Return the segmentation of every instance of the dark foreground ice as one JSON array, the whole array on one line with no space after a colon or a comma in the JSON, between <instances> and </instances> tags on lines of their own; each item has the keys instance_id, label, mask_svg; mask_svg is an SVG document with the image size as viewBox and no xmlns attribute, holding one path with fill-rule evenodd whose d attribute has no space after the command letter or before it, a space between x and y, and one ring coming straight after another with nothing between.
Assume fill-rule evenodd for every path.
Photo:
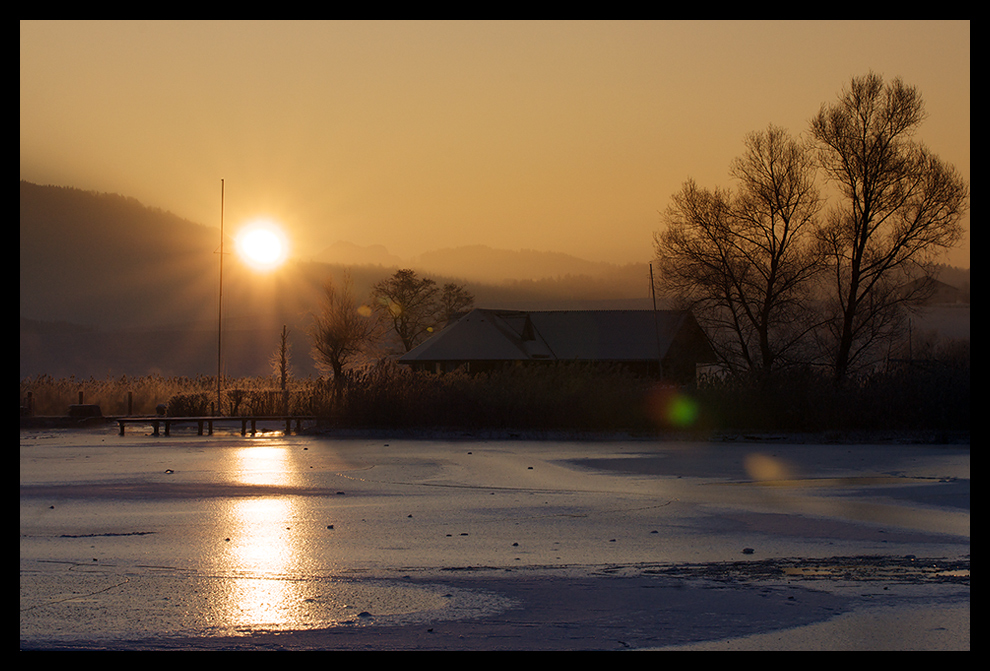
<instances>
[{"instance_id":1,"label":"dark foreground ice","mask_svg":"<svg viewBox=\"0 0 990 671\"><path fill-rule=\"evenodd\" d=\"M684 443L638 439L599 441L286 437L277 432L242 438L237 431L206 437L176 432L168 438L100 429L20 431L20 649L309 649L374 650L868 649L970 649L970 461L968 445L822 445L751 441Z\"/></svg>"}]
</instances>

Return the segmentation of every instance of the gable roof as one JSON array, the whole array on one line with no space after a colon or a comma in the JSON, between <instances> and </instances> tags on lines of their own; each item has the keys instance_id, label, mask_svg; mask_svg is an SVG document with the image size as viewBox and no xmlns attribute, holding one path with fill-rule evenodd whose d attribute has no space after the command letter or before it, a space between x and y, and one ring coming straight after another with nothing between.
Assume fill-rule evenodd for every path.
<instances>
[{"instance_id":1,"label":"gable roof","mask_svg":"<svg viewBox=\"0 0 990 671\"><path fill-rule=\"evenodd\" d=\"M531 311L495 310L476 308L453 320L438 333L399 358L399 362L408 364L429 362L478 361L613 361L617 362L654 361L665 358L679 342L686 340L703 341L703 348L710 350L710 345L689 311L671 310L658 311L642 310L589 310Z\"/></svg>"},{"instance_id":2,"label":"gable roof","mask_svg":"<svg viewBox=\"0 0 990 671\"><path fill-rule=\"evenodd\" d=\"M923 290L922 297L918 304L925 305L944 303L956 303L963 302L963 292L958 288L931 277L922 277L903 285L899 290L902 296L909 296L919 289Z\"/></svg>"}]
</instances>

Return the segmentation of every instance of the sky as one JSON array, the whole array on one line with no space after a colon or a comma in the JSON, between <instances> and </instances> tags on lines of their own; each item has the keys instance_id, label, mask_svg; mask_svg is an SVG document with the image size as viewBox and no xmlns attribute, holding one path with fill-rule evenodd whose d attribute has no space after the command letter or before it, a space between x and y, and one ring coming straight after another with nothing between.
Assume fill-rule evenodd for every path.
<instances>
[{"instance_id":1,"label":"sky","mask_svg":"<svg viewBox=\"0 0 990 671\"><path fill-rule=\"evenodd\" d=\"M649 261L661 213L687 178L707 187L731 187L729 163L743 152L744 136L773 124L801 136L823 103L832 103L852 78L872 71L919 87L929 115L916 137L970 179L970 22L966 21L369 21L20 21L20 179L124 195L204 225L219 227L222 179L226 231L266 217L283 227L294 257L305 259L337 241L380 246L405 259L439 248L473 245L561 252L611 264ZM965 240L945 261L969 268L969 215Z\"/></svg>"}]
</instances>

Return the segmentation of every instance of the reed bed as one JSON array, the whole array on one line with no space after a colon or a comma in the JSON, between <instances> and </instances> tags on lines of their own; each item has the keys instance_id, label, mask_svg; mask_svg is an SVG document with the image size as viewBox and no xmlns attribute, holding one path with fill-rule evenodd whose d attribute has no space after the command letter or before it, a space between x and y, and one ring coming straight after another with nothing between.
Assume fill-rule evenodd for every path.
<instances>
[{"instance_id":1,"label":"reed bed","mask_svg":"<svg viewBox=\"0 0 990 671\"><path fill-rule=\"evenodd\" d=\"M65 416L70 405L80 403L98 405L104 416L155 415L159 405L165 405L170 416L191 416L212 414L211 403L215 405L217 400L216 378L212 376L166 377L158 375L109 377L105 379L56 378L43 375L20 380L20 405L36 416ZM282 393L276 381L270 377L249 378L225 379L221 401L223 413L238 416L254 414L282 415ZM314 384L309 379L290 380L288 387L290 398L305 398L307 389Z\"/></svg>"},{"instance_id":2,"label":"reed bed","mask_svg":"<svg viewBox=\"0 0 990 671\"><path fill-rule=\"evenodd\" d=\"M970 370L968 357L962 362L901 366L838 386L819 372L807 369L790 371L760 381L739 377L707 380L693 388L680 388L638 377L615 365L586 365L518 366L474 376L461 371L440 374L413 372L390 361L347 373L339 379L291 378L284 395L273 377L225 380L221 414L235 416L288 414L318 416L324 426L338 428L475 430L686 432L702 437L718 431L785 431L789 432L898 431L969 432L970 417ZM211 415L216 401L216 379L209 376L167 378L154 376L96 379L40 377L20 380L21 407L30 394L32 415L65 416L69 405L81 402L99 405L104 416L151 415L163 403L171 416Z\"/></svg>"}]
</instances>

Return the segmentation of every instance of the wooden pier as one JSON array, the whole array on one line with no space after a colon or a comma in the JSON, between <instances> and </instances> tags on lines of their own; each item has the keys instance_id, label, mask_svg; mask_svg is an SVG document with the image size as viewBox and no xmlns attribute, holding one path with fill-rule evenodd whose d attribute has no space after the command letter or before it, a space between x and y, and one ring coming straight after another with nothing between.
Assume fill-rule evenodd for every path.
<instances>
[{"instance_id":1,"label":"wooden pier","mask_svg":"<svg viewBox=\"0 0 990 671\"><path fill-rule=\"evenodd\" d=\"M125 435L125 425L130 424L143 424L152 426L154 436L162 436L162 428L165 436L170 436L171 426L175 424L183 424L196 423L198 427L198 435L204 435L204 429L208 435L213 435L214 423L225 422L241 422L241 436L248 434L248 426L250 422L250 432L253 436L257 431L257 421L284 423L286 436L291 433L292 424L295 423L297 435L302 431L302 421L314 421L318 418L314 416L217 416L183 417L155 416L133 417L114 417L119 427L119 435Z\"/></svg>"}]
</instances>

